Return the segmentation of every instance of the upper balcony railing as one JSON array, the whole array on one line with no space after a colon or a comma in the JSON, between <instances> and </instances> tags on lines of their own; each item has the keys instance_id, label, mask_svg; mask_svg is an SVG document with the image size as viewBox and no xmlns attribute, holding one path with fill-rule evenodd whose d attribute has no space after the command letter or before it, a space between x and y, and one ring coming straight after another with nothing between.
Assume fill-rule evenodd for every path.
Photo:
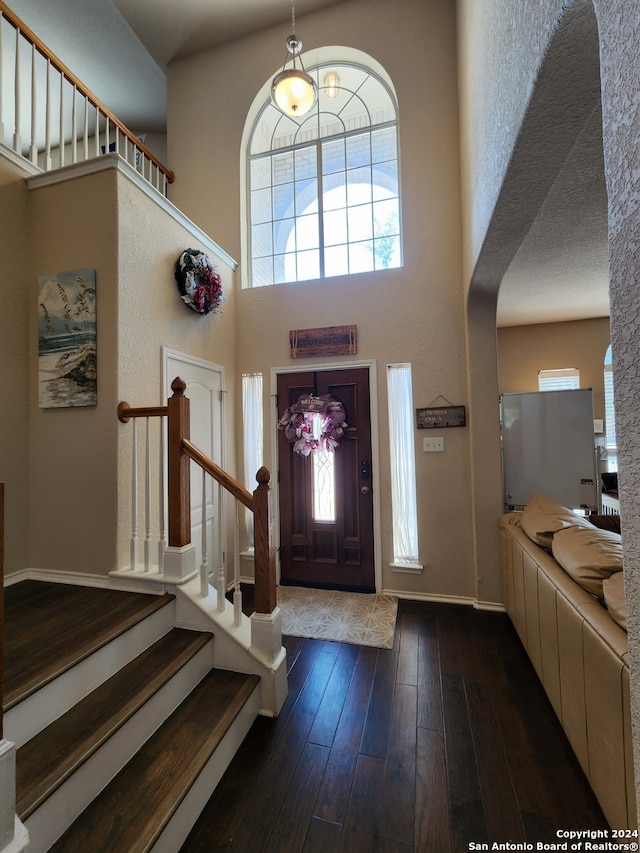
<instances>
[{"instance_id":1,"label":"upper balcony railing","mask_svg":"<svg viewBox=\"0 0 640 853\"><path fill-rule=\"evenodd\" d=\"M164 195L175 177L143 143L138 137L107 109L12 11L0 0L0 142L44 172L97 157L107 153L116 152L138 171L141 176Z\"/></svg>"}]
</instances>

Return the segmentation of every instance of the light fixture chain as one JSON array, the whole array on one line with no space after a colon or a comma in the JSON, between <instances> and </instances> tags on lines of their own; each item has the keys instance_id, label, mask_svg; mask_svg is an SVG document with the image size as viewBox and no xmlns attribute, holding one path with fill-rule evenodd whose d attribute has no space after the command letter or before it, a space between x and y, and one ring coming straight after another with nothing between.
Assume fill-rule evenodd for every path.
<instances>
[{"instance_id":1,"label":"light fixture chain","mask_svg":"<svg viewBox=\"0 0 640 853\"><path fill-rule=\"evenodd\" d=\"M292 0L291 4L292 16L292 33L295 34L295 9L294 0Z\"/></svg>"}]
</instances>

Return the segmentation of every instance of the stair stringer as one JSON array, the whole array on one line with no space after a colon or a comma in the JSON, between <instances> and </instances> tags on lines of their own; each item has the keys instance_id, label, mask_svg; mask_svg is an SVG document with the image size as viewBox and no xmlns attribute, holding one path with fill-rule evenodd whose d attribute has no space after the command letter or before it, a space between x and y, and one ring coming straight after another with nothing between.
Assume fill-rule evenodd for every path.
<instances>
[{"instance_id":1,"label":"stair stringer","mask_svg":"<svg viewBox=\"0 0 640 853\"><path fill-rule=\"evenodd\" d=\"M281 645L272 658L252 644L252 629L251 620L243 614L240 626L235 626L233 605L227 601L222 612L218 610L218 601L215 589L210 585L207 598L200 595L200 579L194 579L171 588L167 583L166 588L175 595L175 626L193 630L212 631L216 638L214 649L214 664L217 668L258 675L261 680L261 697L259 715L275 717L279 714L288 692L286 658L286 650Z\"/></svg>"}]
</instances>

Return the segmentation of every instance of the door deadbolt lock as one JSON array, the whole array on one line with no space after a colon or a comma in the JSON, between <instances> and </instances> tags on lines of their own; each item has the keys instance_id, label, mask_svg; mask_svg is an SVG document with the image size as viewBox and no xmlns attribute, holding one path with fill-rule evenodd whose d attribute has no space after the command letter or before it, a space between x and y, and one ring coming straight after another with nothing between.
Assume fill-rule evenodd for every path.
<instances>
[{"instance_id":1,"label":"door deadbolt lock","mask_svg":"<svg viewBox=\"0 0 640 853\"><path fill-rule=\"evenodd\" d=\"M371 490L369 486L365 485L362 485L360 489L361 494L369 494Z\"/></svg>"}]
</instances>

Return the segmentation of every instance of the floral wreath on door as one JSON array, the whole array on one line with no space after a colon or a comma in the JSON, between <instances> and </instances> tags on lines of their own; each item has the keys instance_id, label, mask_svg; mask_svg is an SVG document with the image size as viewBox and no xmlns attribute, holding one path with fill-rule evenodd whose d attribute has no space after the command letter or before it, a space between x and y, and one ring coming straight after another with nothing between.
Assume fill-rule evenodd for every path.
<instances>
[{"instance_id":1,"label":"floral wreath on door","mask_svg":"<svg viewBox=\"0 0 640 853\"><path fill-rule=\"evenodd\" d=\"M293 451L306 458L315 451L334 451L339 445L347 427L346 412L342 403L327 393L319 397L312 395L302 395L297 402L288 407L278 423L278 428L284 431L285 436L293 446Z\"/></svg>"}]
</instances>

